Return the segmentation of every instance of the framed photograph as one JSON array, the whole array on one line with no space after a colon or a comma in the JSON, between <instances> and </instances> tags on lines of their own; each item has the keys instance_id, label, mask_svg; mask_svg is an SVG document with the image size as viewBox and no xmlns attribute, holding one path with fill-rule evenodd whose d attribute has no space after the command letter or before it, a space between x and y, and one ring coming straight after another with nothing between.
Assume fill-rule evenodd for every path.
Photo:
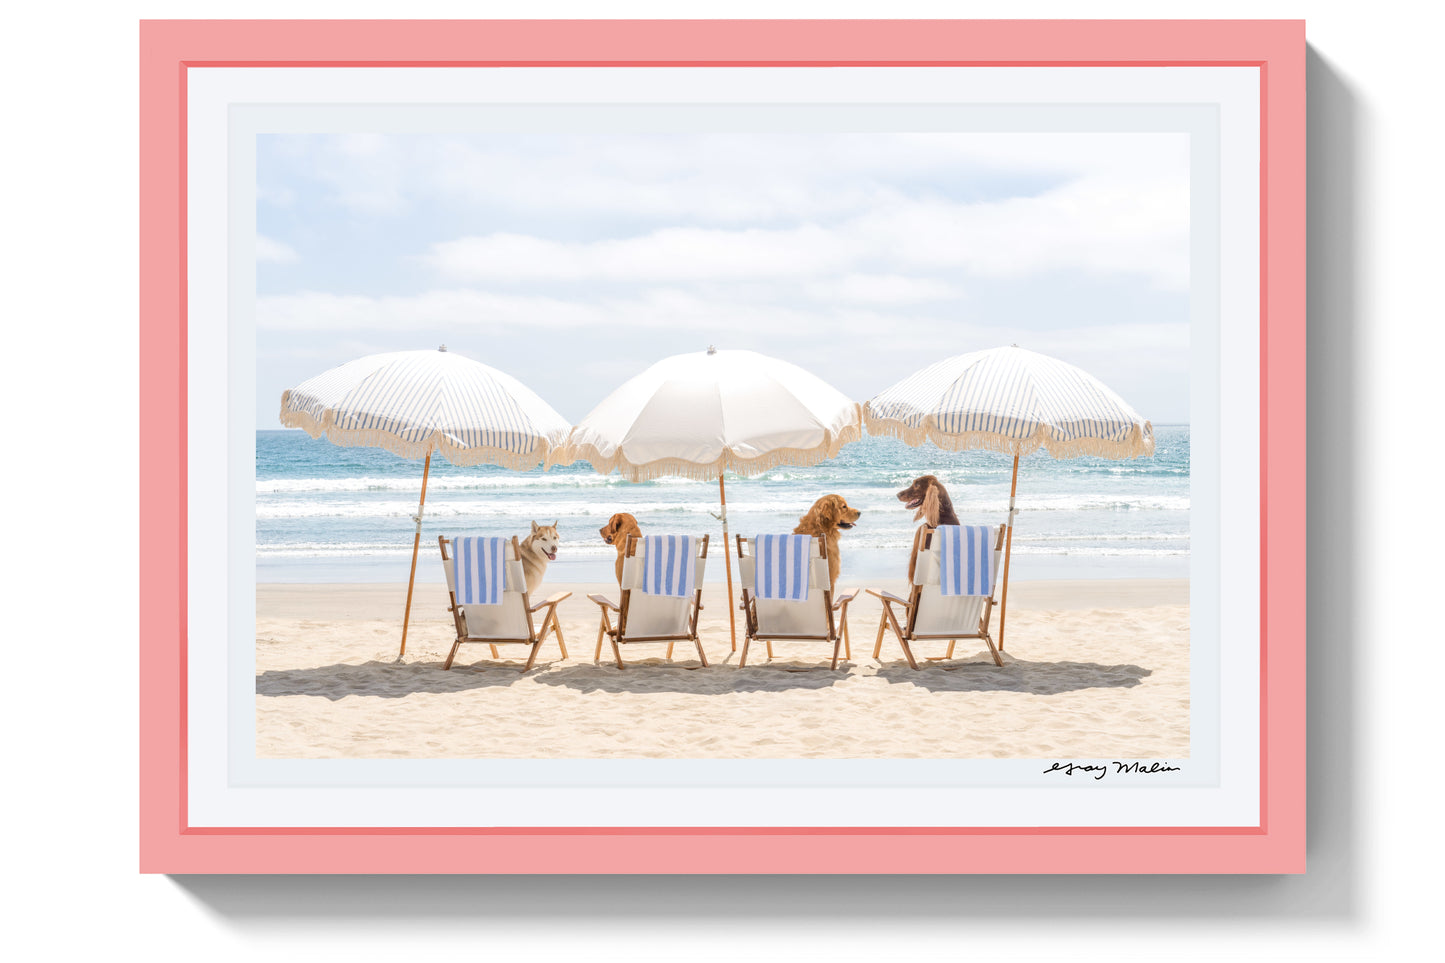
<instances>
[{"instance_id":1,"label":"framed photograph","mask_svg":"<svg viewBox=\"0 0 1445 963\"><path fill-rule=\"evenodd\" d=\"M141 871L171 873L1291 873L1305 870L1305 250L1304 25L1298 21L148 21L141 24Z\"/></svg>"}]
</instances>

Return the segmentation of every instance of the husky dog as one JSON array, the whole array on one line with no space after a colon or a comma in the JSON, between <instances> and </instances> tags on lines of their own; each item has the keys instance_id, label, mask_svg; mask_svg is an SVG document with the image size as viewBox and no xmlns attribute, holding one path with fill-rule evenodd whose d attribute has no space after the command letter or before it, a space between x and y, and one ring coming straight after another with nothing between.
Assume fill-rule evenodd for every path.
<instances>
[{"instance_id":1,"label":"husky dog","mask_svg":"<svg viewBox=\"0 0 1445 963\"><path fill-rule=\"evenodd\" d=\"M555 561L560 541L556 522L548 526L540 526L532 520L530 534L520 542L520 558L523 568L529 596L535 595L542 582L549 561Z\"/></svg>"}]
</instances>

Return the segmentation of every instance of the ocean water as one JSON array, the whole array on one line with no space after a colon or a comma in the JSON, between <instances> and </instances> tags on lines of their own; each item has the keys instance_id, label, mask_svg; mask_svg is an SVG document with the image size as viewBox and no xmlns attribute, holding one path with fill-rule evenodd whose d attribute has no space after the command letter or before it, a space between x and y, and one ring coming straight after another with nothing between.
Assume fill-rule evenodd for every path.
<instances>
[{"instance_id":1,"label":"ocean water","mask_svg":"<svg viewBox=\"0 0 1445 963\"><path fill-rule=\"evenodd\" d=\"M256 537L258 582L405 582L409 568L423 464L374 449L339 447L296 430L263 430L256 435ZM1010 577L1019 579L1188 577L1190 546L1190 439L1188 426L1156 426L1156 453L1152 458L1120 461L1092 458L1055 460L1041 451L1021 459ZM597 532L614 512L631 512L645 533L713 534L707 581L723 579L717 483L675 479L633 483L596 473L587 463L520 473L492 466L461 468L436 457L430 471L417 576L422 581L442 581L437 535L527 535L530 522L558 523L563 545L548 571L548 582L611 581L615 552ZM1006 517L1012 458L995 452L945 452L930 445L914 449L894 439L865 437L828 462L807 468L783 466L752 478L726 478L730 535L788 531L822 494L838 493L863 513L856 527L842 535L844 578L902 577L916 523L895 495L918 474L934 474L943 481L964 524L996 524Z\"/></svg>"}]
</instances>

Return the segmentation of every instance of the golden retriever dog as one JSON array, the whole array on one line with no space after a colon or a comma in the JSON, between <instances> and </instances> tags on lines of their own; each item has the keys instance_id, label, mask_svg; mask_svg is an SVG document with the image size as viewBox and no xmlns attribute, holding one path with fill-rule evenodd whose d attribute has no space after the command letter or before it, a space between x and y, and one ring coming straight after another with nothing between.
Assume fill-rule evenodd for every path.
<instances>
[{"instance_id":1,"label":"golden retriever dog","mask_svg":"<svg viewBox=\"0 0 1445 963\"><path fill-rule=\"evenodd\" d=\"M827 552L831 590L835 585L841 569L839 544L841 531L851 529L861 516L861 512L848 506L844 498L836 494L828 494L818 499L801 519L792 533L810 535L823 539Z\"/></svg>"},{"instance_id":2,"label":"golden retriever dog","mask_svg":"<svg viewBox=\"0 0 1445 963\"><path fill-rule=\"evenodd\" d=\"M529 597L535 595L540 587L549 561L555 561L560 540L556 521L550 526L540 526L532 520L530 534L519 543L520 555Z\"/></svg>"},{"instance_id":3,"label":"golden retriever dog","mask_svg":"<svg viewBox=\"0 0 1445 963\"><path fill-rule=\"evenodd\" d=\"M628 513L615 513L599 531L603 541L614 547L616 551L615 573L620 587L621 586L624 561L630 535L641 538L642 533L635 517Z\"/></svg>"},{"instance_id":4,"label":"golden retriever dog","mask_svg":"<svg viewBox=\"0 0 1445 963\"><path fill-rule=\"evenodd\" d=\"M906 508L916 510L914 521L925 520L929 526L935 528L941 525L959 525L960 523L946 489L936 477L931 475L925 475L917 478L905 489L897 493L898 500L904 503Z\"/></svg>"}]
</instances>

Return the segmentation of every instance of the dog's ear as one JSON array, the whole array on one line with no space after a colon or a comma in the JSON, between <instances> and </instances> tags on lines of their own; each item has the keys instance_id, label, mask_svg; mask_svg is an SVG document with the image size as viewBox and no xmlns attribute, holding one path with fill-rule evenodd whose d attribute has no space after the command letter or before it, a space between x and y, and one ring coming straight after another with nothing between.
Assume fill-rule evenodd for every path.
<instances>
[{"instance_id":1,"label":"dog's ear","mask_svg":"<svg viewBox=\"0 0 1445 963\"><path fill-rule=\"evenodd\" d=\"M558 525L559 525L560 519L559 519L555 521L554 522L552 526L551 526L554 530L557 529Z\"/></svg>"},{"instance_id":2,"label":"dog's ear","mask_svg":"<svg viewBox=\"0 0 1445 963\"><path fill-rule=\"evenodd\" d=\"M535 521L536 520L532 520L530 524L531 524L531 530L532 534L536 534L539 530L539 527Z\"/></svg>"},{"instance_id":3,"label":"dog's ear","mask_svg":"<svg viewBox=\"0 0 1445 963\"><path fill-rule=\"evenodd\" d=\"M940 506L939 501L939 488L934 485L929 485L922 504L915 518L924 518L930 526L937 527L939 519Z\"/></svg>"},{"instance_id":4,"label":"dog's ear","mask_svg":"<svg viewBox=\"0 0 1445 963\"><path fill-rule=\"evenodd\" d=\"M818 516L822 526L826 528L835 527L840 518L840 511L838 505L839 499L833 495L829 495L821 500Z\"/></svg>"}]
</instances>

